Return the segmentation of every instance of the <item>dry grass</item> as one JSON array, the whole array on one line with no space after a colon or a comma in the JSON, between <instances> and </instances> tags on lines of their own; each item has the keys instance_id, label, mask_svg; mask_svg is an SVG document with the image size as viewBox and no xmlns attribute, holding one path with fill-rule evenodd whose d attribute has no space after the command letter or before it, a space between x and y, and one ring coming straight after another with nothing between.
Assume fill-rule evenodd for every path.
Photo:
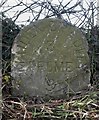
<instances>
[{"instance_id":1,"label":"dry grass","mask_svg":"<svg viewBox=\"0 0 99 120\"><path fill-rule=\"evenodd\" d=\"M5 119L6 120L55 120L53 119L58 120L99 120L99 92L98 90L96 91L92 91L84 95L74 96L68 100L63 99L57 100L50 100L47 102L41 101L40 99L35 101L35 99L31 99L26 101L27 100L22 100L22 98L14 97L7 97L3 99L3 104L2 102L3 108L3 116Z\"/></svg>"}]
</instances>

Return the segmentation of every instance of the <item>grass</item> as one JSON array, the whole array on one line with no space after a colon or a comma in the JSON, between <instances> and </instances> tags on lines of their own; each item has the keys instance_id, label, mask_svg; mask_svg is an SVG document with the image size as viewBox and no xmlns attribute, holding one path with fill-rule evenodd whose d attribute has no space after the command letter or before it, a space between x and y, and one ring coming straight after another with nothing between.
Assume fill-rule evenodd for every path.
<instances>
[{"instance_id":1,"label":"grass","mask_svg":"<svg viewBox=\"0 0 99 120\"><path fill-rule=\"evenodd\" d=\"M74 96L67 100L66 99L50 100L46 102L43 101L42 104L39 99L38 101L40 102L36 103L33 99L34 98L27 100L23 100L22 98L14 97L7 97L3 99L3 116L5 119L6 120L41 120L98 120L99 118L99 92L98 90L96 91L91 91L87 93L84 95Z\"/></svg>"}]
</instances>

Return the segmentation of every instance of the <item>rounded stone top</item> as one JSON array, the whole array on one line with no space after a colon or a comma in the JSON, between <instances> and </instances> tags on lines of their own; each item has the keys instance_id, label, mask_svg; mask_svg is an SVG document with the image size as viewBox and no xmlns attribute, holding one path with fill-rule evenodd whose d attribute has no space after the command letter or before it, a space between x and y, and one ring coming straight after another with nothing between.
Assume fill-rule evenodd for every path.
<instances>
[{"instance_id":1,"label":"rounded stone top","mask_svg":"<svg viewBox=\"0 0 99 120\"><path fill-rule=\"evenodd\" d=\"M88 71L89 69L89 58L87 53L88 49L87 41L81 31L76 27L70 24L63 20L59 19L46 19L40 20L33 23L32 23L24 28L20 33L15 40L12 50L12 52L14 56L12 67L12 74L15 79L16 80L15 85L19 84L19 88L20 89L16 90L18 94L22 93L22 95L24 90L28 95L32 96L37 95L45 96L46 95L52 96L57 95L64 95L67 90L74 92L78 91L85 87L89 81L89 77L90 75Z\"/></svg>"}]
</instances>

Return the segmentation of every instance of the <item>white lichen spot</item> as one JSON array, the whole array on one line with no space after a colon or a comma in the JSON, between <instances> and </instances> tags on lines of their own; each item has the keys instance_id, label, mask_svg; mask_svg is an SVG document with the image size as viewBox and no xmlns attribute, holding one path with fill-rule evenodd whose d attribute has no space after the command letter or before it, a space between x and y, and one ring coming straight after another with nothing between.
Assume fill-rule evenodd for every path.
<instances>
[{"instance_id":1,"label":"white lichen spot","mask_svg":"<svg viewBox=\"0 0 99 120\"><path fill-rule=\"evenodd\" d=\"M63 46L66 47L66 45Z\"/></svg>"},{"instance_id":2,"label":"white lichen spot","mask_svg":"<svg viewBox=\"0 0 99 120\"><path fill-rule=\"evenodd\" d=\"M16 67L17 65L15 61L12 63L13 67Z\"/></svg>"},{"instance_id":3,"label":"white lichen spot","mask_svg":"<svg viewBox=\"0 0 99 120\"><path fill-rule=\"evenodd\" d=\"M57 39L58 36L56 34L56 37L54 39L54 45L56 43Z\"/></svg>"},{"instance_id":4,"label":"white lichen spot","mask_svg":"<svg viewBox=\"0 0 99 120\"><path fill-rule=\"evenodd\" d=\"M80 64L79 67L80 68L84 65Z\"/></svg>"},{"instance_id":5,"label":"white lichen spot","mask_svg":"<svg viewBox=\"0 0 99 120\"><path fill-rule=\"evenodd\" d=\"M38 55L39 55L42 47L41 45L37 51Z\"/></svg>"},{"instance_id":6,"label":"white lichen spot","mask_svg":"<svg viewBox=\"0 0 99 120\"><path fill-rule=\"evenodd\" d=\"M16 54L16 52L13 48L12 50L12 54Z\"/></svg>"},{"instance_id":7,"label":"white lichen spot","mask_svg":"<svg viewBox=\"0 0 99 120\"><path fill-rule=\"evenodd\" d=\"M71 40L71 39L70 35L68 39Z\"/></svg>"},{"instance_id":8,"label":"white lichen spot","mask_svg":"<svg viewBox=\"0 0 99 120\"><path fill-rule=\"evenodd\" d=\"M57 61L57 59L54 59L54 61Z\"/></svg>"},{"instance_id":9,"label":"white lichen spot","mask_svg":"<svg viewBox=\"0 0 99 120\"><path fill-rule=\"evenodd\" d=\"M82 54L82 56L85 56L85 54Z\"/></svg>"},{"instance_id":10,"label":"white lichen spot","mask_svg":"<svg viewBox=\"0 0 99 120\"><path fill-rule=\"evenodd\" d=\"M74 36L76 32L74 30Z\"/></svg>"},{"instance_id":11,"label":"white lichen spot","mask_svg":"<svg viewBox=\"0 0 99 120\"><path fill-rule=\"evenodd\" d=\"M50 35L48 32L47 37Z\"/></svg>"},{"instance_id":12,"label":"white lichen spot","mask_svg":"<svg viewBox=\"0 0 99 120\"><path fill-rule=\"evenodd\" d=\"M35 60L37 58L33 57L32 60Z\"/></svg>"},{"instance_id":13,"label":"white lichen spot","mask_svg":"<svg viewBox=\"0 0 99 120\"><path fill-rule=\"evenodd\" d=\"M65 67L63 69L65 72L67 68Z\"/></svg>"},{"instance_id":14,"label":"white lichen spot","mask_svg":"<svg viewBox=\"0 0 99 120\"><path fill-rule=\"evenodd\" d=\"M43 42L41 43L44 44L46 39L44 38Z\"/></svg>"},{"instance_id":15,"label":"white lichen spot","mask_svg":"<svg viewBox=\"0 0 99 120\"><path fill-rule=\"evenodd\" d=\"M24 72L22 71L18 71L19 74L22 74Z\"/></svg>"},{"instance_id":16,"label":"white lichen spot","mask_svg":"<svg viewBox=\"0 0 99 120\"><path fill-rule=\"evenodd\" d=\"M17 57L13 60L16 62L20 62Z\"/></svg>"},{"instance_id":17,"label":"white lichen spot","mask_svg":"<svg viewBox=\"0 0 99 120\"><path fill-rule=\"evenodd\" d=\"M83 67L83 69L87 68L87 67L86 63L85 65L83 65L82 69Z\"/></svg>"},{"instance_id":18,"label":"white lichen spot","mask_svg":"<svg viewBox=\"0 0 99 120\"><path fill-rule=\"evenodd\" d=\"M83 39L85 40L85 37L83 35L82 38Z\"/></svg>"},{"instance_id":19,"label":"white lichen spot","mask_svg":"<svg viewBox=\"0 0 99 120\"><path fill-rule=\"evenodd\" d=\"M81 63L82 62L79 58L78 62Z\"/></svg>"},{"instance_id":20,"label":"white lichen spot","mask_svg":"<svg viewBox=\"0 0 99 120\"><path fill-rule=\"evenodd\" d=\"M49 54L53 53L53 51L49 51L48 50Z\"/></svg>"},{"instance_id":21,"label":"white lichen spot","mask_svg":"<svg viewBox=\"0 0 99 120\"><path fill-rule=\"evenodd\" d=\"M70 40L71 40L71 35L70 37L69 35L65 41L67 41L67 39Z\"/></svg>"},{"instance_id":22,"label":"white lichen spot","mask_svg":"<svg viewBox=\"0 0 99 120\"><path fill-rule=\"evenodd\" d=\"M67 71L71 71L71 69L69 68L67 68Z\"/></svg>"},{"instance_id":23,"label":"white lichen spot","mask_svg":"<svg viewBox=\"0 0 99 120\"><path fill-rule=\"evenodd\" d=\"M11 51L12 51L12 54L17 54L17 53L20 49L17 45L17 43L14 43L14 44Z\"/></svg>"},{"instance_id":24,"label":"white lichen spot","mask_svg":"<svg viewBox=\"0 0 99 120\"><path fill-rule=\"evenodd\" d=\"M27 46L27 44L25 47L26 50Z\"/></svg>"},{"instance_id":25,"label":"white lichen spot","mask_svg":"<svg viewBox=\"0 0 99 120\"><path fill-rule=\"evenodd\" d=\"M25 51L24 47L23 50L24 51Z\"/></svg>"},{"instance_id":26,"label":"white lichen spot","mask_svg":"<svg viewBox=\"0 0 99 120\"><path fill-rule=\"evenodd\" d=\"M67 80L69 78L67 75Z\"/></svg>"},{"instance_id":27,"label":"white lichen spot","mask_svg":"<svg viewBox=\"0 0 99 120\"><path fill-rule=\"evenodd\" d=\"M26 71L28 68L28 66L26 66L21 69L22 70Z\"/></svg>"}]
</instances>

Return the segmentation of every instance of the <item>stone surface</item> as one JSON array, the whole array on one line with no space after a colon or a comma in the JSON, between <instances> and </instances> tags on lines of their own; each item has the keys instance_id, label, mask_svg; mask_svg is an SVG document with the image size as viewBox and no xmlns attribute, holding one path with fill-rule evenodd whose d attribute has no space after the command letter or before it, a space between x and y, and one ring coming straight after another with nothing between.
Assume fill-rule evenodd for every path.
<instances>
[{"instance_id":1,"label":"stone surface","mask_svg":"<svg viewBox=\"0 0 99 120\"><path fill-rule=\"evenodd\" d=\"M88 49L87 43L85 38L84 36L79 29L74 26L67 23L62 20L58 19L44 19L36 22L32 23L24 28L20 33L15 40L12 50L13 55L12 56L12 76L13 76L15 80L13 82L14 86L13 93L15 95L23 95L34 96L53 97L64 96L66 93L71 92L73 93L78 92L83 89L88 85L89 81L90 74L89 69L89 58L87 53Z\"/></svg>"}]
</instances>

